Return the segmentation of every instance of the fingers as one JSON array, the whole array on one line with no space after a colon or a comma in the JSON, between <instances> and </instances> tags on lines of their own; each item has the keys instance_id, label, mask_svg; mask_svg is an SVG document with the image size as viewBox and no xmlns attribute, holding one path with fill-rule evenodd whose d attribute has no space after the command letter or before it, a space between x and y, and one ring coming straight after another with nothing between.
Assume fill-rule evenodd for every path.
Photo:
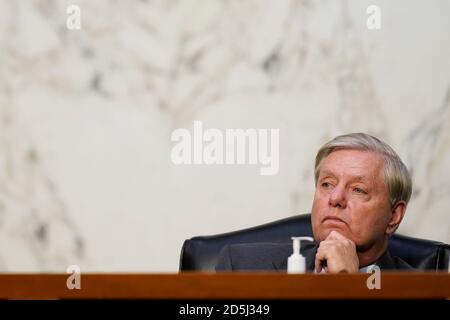
<instances>
[{"instance_id":1,"label":"fingers","mask_svg":"<svg viewBox=\"0 0 450 320\"><path fill-rule=\"evenodd\" d=\"M330 233L326 239L325 241L335 240L343 244L344 245L348 245L352 247L356 247L355 243L351 240L347 238L338 232L334 230L330 232Z\"/></svg>"},{"instance_id":2,"label":"fingers","mask_svg":"<svg viewBox=\"0 0 450 320\"><path fill-rule=\"evenodd\" d=\"M357 272L359 265L358 257L356 253L355 244L350 240L337 233L330 234L328 238L320 243L316 253L315 262L315 269L317 273L321 272L325 265L327 266L326 270L331 273L346 272Z\"/></svg>"},{"instance_id":3,"label":"fingers","mask_svg":"<svg viewBox=\"0 0 450 320\"><path fill-rule=\"evenodd\" d=\"M338 241L334 240L325 240L321 242L320 243L316 253L315 262L315 269L317 273L320 273L324 267L324 265L327 265L327 261L333 253L334 248L338 245Z\"/></svg>"},{"instance_id":4,"label":"fingers","mask_svg":"<svg viewBox=\"0 0 450 320\"><path fill-rule=\"evenodd\" d=\"M338 232L334 230L332 230L325 240L348 240L348 238L347 238Z\"/></svg>"},{"instance_id":5,"label":"fingers","mask_svg":"<svg viewBox=\"0 0 450 320\"><path fill-rule=\"evenodd\" d=\"M320 273L322 271L323 265L326 262L327 258L326 253L328 252L325 250L321 250L319 246L315 258L315 269L316 273Z\"/></svg>"}]
</instances>

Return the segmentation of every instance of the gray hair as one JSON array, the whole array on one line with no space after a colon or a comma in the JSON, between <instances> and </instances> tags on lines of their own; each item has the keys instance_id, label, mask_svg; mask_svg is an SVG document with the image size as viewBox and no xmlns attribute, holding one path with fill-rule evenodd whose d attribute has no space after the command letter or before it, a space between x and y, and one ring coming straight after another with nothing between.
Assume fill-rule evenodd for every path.
<instances>
[{"instance_id":1,"label":"gray hair","mask_svg":"<svg viewBox=\"0 0 450 320\"><path fill-rule=\"evenodd\" d=\"M322 160L335 151L345 149L352 149L368 151L378 153L384 156L385 160L385 182L388 188L390 199L390 203L392 208L400 201L405 201L406 205L409 202L412 191L412 180L407 168L395 151L388 145L384 142L373 136L363 133L353 133L339 136L338 136L325 144L320 148L316 156L315 163L315 184L317 185Z\"/></svg>"}]
</instances>

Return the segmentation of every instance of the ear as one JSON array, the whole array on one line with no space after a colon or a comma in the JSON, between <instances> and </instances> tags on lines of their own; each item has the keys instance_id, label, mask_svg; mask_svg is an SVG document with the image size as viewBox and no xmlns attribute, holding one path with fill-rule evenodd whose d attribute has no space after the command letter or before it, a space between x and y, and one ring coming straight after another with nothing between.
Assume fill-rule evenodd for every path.
<instances>
[{"instance_id":1,"label":"ear","mask_svg":"<svg viewBox=\"0 0 450 320\"><path fill-rule=\"evenodd\" d=\"M396 231L402 220L404 216L406 208L406 202L402 200L397 203L391 211L391 217L388 223L385 233L390 236L391 235Z\"/></svg>"}]
</instances>

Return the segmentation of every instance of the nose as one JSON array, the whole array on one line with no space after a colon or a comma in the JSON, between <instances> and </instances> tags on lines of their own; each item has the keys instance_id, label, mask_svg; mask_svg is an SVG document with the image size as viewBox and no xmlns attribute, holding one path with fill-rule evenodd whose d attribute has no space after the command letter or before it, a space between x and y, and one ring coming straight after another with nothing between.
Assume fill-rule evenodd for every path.
<instances>
[{"instance_id":1,"label":"nose","mask_svg":"<svg viewBox=\"0 0 450 320\"><path fill-rule=\"evenodd\" d=\"M338 186L334 188L330 195L329 201L329 205L333 207L344 208L346 207L346 202L347 202L346 198L345 189L339 186Z\"/></svg>"}]
</instances>

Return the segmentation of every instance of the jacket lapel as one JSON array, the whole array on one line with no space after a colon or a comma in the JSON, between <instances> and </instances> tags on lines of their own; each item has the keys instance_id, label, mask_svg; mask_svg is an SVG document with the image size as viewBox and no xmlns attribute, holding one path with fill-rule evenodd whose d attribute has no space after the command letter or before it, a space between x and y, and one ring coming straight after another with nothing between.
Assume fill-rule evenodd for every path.
<instances>
[{"instance_id":1,"label":"jacket lapel","mask_svg":"<svg viewBox=\"0 0 450 320\"><path fill-rule=\"evenodd\" d=\"M395 262L390 254L389 250L386 250L383 255L379 258L375 264L381 269L384 270L388 270L397 269Z\"/></svg>"}]
</instances>

